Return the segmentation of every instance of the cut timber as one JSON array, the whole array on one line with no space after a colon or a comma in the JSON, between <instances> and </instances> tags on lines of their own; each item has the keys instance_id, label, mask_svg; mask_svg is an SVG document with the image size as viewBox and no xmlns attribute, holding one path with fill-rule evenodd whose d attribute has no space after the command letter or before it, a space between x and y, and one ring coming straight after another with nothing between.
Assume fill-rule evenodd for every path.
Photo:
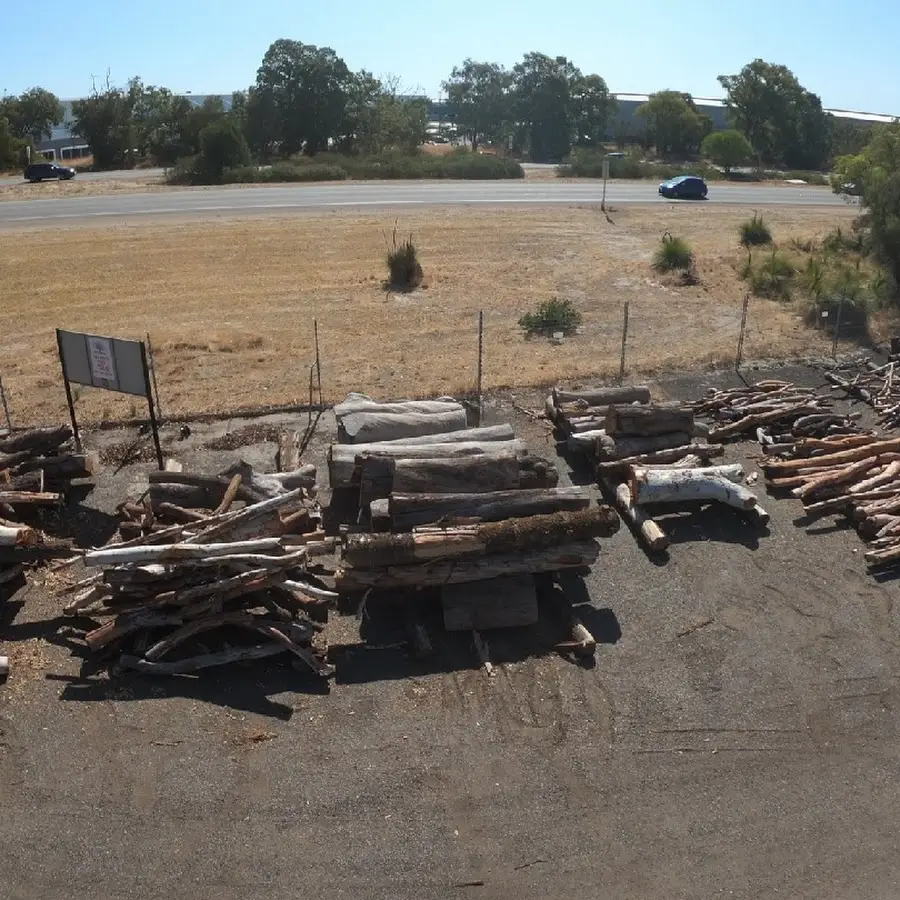
<instances>
[{"instance_id":1,"label":"cut timber","mask_svg":"<svg viewBox=\"0 0 900 900\"><path fill-rule=\"evenodd\" d=\"M856 447L834 453L830 453L810 459L799 459L772 461L766 461L764 465L765 470L773 474L783 475L814 465L820 467L836 466L854 462L867 458L884 454L900 452L900 439L891 439L887 440L874 440L864 446Z\"/></svg>"},{"instance_id":2,"label":"cut timber","mask_svg":"<svg viewBox=\"0 0 900 900\"><path fill-rule=\"evenodd\" d=\"M57 456L33 458L16 467L18 472L42 471L46 480L67 480L91 477L99 468L98 457L94 454L64 454Z\"/></svg>"},{"instance_id":3,"label":"cut timber","mask_svg":"<svg viewBox=\"0 0 900 900\"><path fill-rule=\"evenodd\" d=\"M665 551L669 544L669 540L663 529L638 506L634 503L629 485L625 482L616 486L615 493L617 507L622 515L636 530L649 549L655 552Z\"/></svg>"},{"instance_id":4,"label":"cut timber","mask_svg":"<svg viewBox=\"0 0 900 900\"><path fill-rule=\"evenodd\" d=\"M461 403L451 398L445 398L434 400L405 400L390 402L379 402L374 400L366 395L358 393L350 393L346 400L336 405L333 410L335 417L339 420L351 414L366 412L377 412L403 414L407 413L436 414L461 409Z\"/></svg>"},{"instance_id":5,"label":"cut timber","mask_svg":"<svg viewBox=\"0 0 900 900\"><path fill-rule=\"evenodd\" d=\"M394 531L407 531L416 526L434 523L446 519L473 519L484 522L499 521L504 519L586 509L590 506L590 498L578 487L555 488L496 492L483 494L466 493L462 494L405 494L393 493L389 499L389 509Z\"/></svg>"},{"instance_id":6,"label":"cut timber","mask_svg":"<svg viewBox=\"0 0 900 900\"><path fill-rule=\"evenodd\" d=\"M378 442L378 446L401 444L413 446L440 443L479 442L496 442L513 440L515 436L513 427L508 423L503 424L436 434L421 435L416 437L402 438L398 440Z\"/></svg>"},{"instance_id":7,"label":"cut timber","mask_svg":"<svg viewBox=\"0 0 900 900\"><path fill-rule=\"evenodd\" d=\"M11 547L35 547L39 542L39 534L33 529L24 525L0 525L0 546Z\"/></svg>"},{"instance_id":8,"label":"cut timber","mask_svg":"<svg viewBox=\"0 0 900 900\"><path fill-rule=\"evenodd\" d=\"M188 544L184 543L172 545L150 545L127 547L116 546L87 552L84 557L85 565L91 567L99 567L134 562L174 562L186 560L198 560L222 556L229 554L271 551L276 553L281 545L275 537L265 539L228 543Z\"/></svg>"},{"instance_id":9,"label":"cut timber","mask_svg":"<svg viewBox=\"0 0 900 900\"><path fill-rule=\"evenodd\" d=\"M650 389L646 386L633 386L629 387L601 387L570 391L554 387L552 394L556 406L582 400L593 406L600 406L613 404L640 403L649 403L651 399Z\"/></svg>"},{"instance_id":10,"label":"cut timber","mask_svg":"<svg viewBox=\"0 0 900 900\"><path fill-rule=\"evenodd\" d=\"M33 429L16 433L0 439L0 453L11 454L23 451L47 451L55 449L63 444L72 437L72 429L67 425L55 427Z\"/></svg>"},{"instance_id":11,"label":"cut timber","mask_svg":"<svg viewBox=\"0 0 900 900\"><path fill-rule=\"evenodd\" d=\"M371 567L420 563L433 560L507 553L519 550L538 550L597 537L609 537L619 529L619 517L606 505L572 512L563 512L454 527L435 527L408 534L352 534L345 537L342 560L355 567Z\"/></svg>"},{"instance_id":12,"label":"cut timber","mask_svg":"<svg viewBox=\"0 0 900 900\"><path fill-rule=\"evenodd\" d=\"M180 495L189 496L192 489L208 494L212 507L217 506L224 498L231 485L231 476L215 476L186 472L150 471L148 475L151 500L154 500L154 488L163 488L155 492L160 499L164 493L171 493L174 498ZM240 482L234 499L255 503L265 499L266 495L252 489ZM184 491L175 490L176 487L184 487L189 489Z\"/></svg>"},{"instance_id":13,"label":"cut timber","mask_svg":"<svg viewBox=\"0 0 900 900\"><path fill-rule=\"evenodd\" d=\"M599 545L590 541L543 550L460 560L445 561L409 566L392 566L376 569L362 569L342 568L337 571L335 581L338 592L361 591L370 588L381 589L434 586L484 580L502 576L592 566L599 554Z\"/></svg>"},{"instance_id":14,"label":"cut timber","mask_svg":"<svg viewBox=\"0 0 900 900\"><path fill-rule=\"evenodd\" d=\"M392 413L377 411L352 413L338 420L338 440L343 443L357 444L400 439L425 435L465 430L467 424L465 408L455 403L448 411L436 413L420 413L416 412Z\"/></svg>"},{"instance_id":15,"label":"cut timber","mask_svg":"<svg viewBox=\"0 0 900 900\"><path fill-rule=\"evenodd\" d=\"M633 406L611 405L608 411L604 428L609 436L625 435L649 437L681 432L693 436L694 428L694 416L691 410L680 405L671 406L661 405L639 405Z\"/></svg>"},{"instance_id":16,"label":"cut timber","mask_svg":"<svg viewBox=\"0 0 900 900\"><path fill-rule=\"evenodd\" d=\"M505 455L511 452L523 456L527 454L527 446L523 441L510 441L446 443L417 445L403 443L351 445L332 444L329 451L329 472L331 488L349 487L358 482L359 476L358 458L365 454L375 454L401 459L427 459L473 457L485 458L491 456Z\"/></svg>"},{"instance_id":17,"label":"cut timber","mask_svg":"<svg viewBox=\"0 0 900 900\"><path fill-rule=\"evenodd\" d=\"M296 429L285 429L281 431L276 458L276 468L282 472L288 472L298 469L300 465L300 451L301 435Z\"/></svg>"},{"instance_id":18,"label":"cut timber","mask_svg":"<svg viewBox=\"0 0 900 900\"><path fill-rule=\"evenodd\" d=\"M596 442L596 451L600 461L614 460L637 455L683 446L691 443L691 435L686 432L675 432L645 437L631 437L611 436L604 433Z\"/></svg>"},{"instance_id":19,"label":"cut timber","mask_svg":"<svg viewBox=\"0 0 900 900\"><path fill-rule=\"evenodd\" d=\"M37 493L14 491L6 491L0 490L0 504L8 504L12 506L21 505L56 505L61 503L63 499L63 494L52 492Z\"/></svg>"},{"instance_id":20,"label":"cut timber","mask_svg":"<svg viewBox=\"0 0 900 900\"><path fill-rule=\"evenodd\" d=\"M634 467L630 484L631 494L638 504L661 503L675 503L693 501L717 501L742 510L750 509L758 503L756 496L746 488L720 477L707 475L703 469L665 470L656 470Z\"/></svg>"},{"instance_id":21,"label":"cut timber","mask_svg":"<svg viewBox=\"0 0 900 900\"><path fill-rule=\"evenodd\" d=\"M522 627L535 624L538 620L537 595L533 577L529 574L499 577L488 581L469 582L464 585L453 584L444 586L441 593L445 629L449 631L484 630L495 628Z\"/></svg>"}]
</instances>

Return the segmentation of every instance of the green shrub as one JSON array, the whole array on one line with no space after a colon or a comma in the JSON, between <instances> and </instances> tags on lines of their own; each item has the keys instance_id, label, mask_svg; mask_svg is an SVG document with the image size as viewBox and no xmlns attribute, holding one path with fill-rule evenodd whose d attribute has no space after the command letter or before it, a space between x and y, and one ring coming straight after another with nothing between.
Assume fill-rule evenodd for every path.
<instances>
[{"instance_id":1,"label":"green shrub","mask_svg":"<svg viewBox=\"0 0 900 900\"><path fill-rule=\"evenodd\" d=\"M404 240L398 242L396 226L392 234L392 240L388 242L387 263L389 275L387 285L390 289L405 291L411 291L421 284L423 276L423 270L418 260L417 251L411 236Z\"/></svg>"},{"instance_id":2,"label":"green shrub","mask_svg":"<svg viewBox=\"0 0 900 900\"><path fill-rule=\"evenodd\" d=\"M774 177L784 180L802 180L806 182L810 185L819 186L828 186L830 182L828 176L820 172L800 170L791 170L777 173Z\"/></svg>"},{"instance_id":3,"label":"green shrub","mask_svg":"<svg viewBox=\"0 0 900 900\"><path fill-rule=\"evenodd\" d=\"M526 337L531 337L537 335L551 336L555 333L561 332L566 335L573 334L582 322L582 316L569 299L550 299L539 304L535 312L526 314L521 317L518 324L525 332Z\"/></svg>"},{"instance_id":4,"label":"green shrub","mask_svg":"<svg viewBox=\"0 0 900 900\"><path fill-rule=\"evenodd\" d=\"M760 297L783 301L791 300L793 283L796 272L794 265L784 255L773 249L761 264L752 267L749 276L749 285L753 294Z\"/></svg>"},{"instance_id":5,"label":"green shrub","mask_svg":"<svg viewBox=\"0 0 900 900\"><path fill-rule=\"evenodd\" d=\"M848 233L843 230L841 226L837 226L832 232L825 236L822 243L823 250L828 253L838 255L849 253L859 253L863 252L864 246L861 232L852 233Z\"/></svg>"},{"instance_id":6,"label":"green shrub","mask_svg":"<svg viewBox=\"0 0 900 900\"><path fill-rule=\"evenodd\" d=\"M196 158L196 172L210 183L218 183L226 169L248 166L251 162L250 151L246 140L238 124L230 119L224 119L206 126L199 132L200 152Z\"/></svg>"},{"instance_id":7,"label":"green shrub","mask_svg":"<svg viewBox=\"0 0 900 900\"><path fill-rule=\"evenodd\" d=\"M692 269L694 262L693 254L688 244L682 239L674 236L667 232L661 240L661 245L653 256L653 268L658 272L668 272L677 270L688 271Z\"/></svg>"},{"instance_id":8,"label":"green shrub","mask_svg":"<svg viewBox=\"0 0 900 900\"><path fill-rule=\"evenodd\" d=\"M750 220L743 221L739 227L740 235L740 242L742 246L746 247L770 245L772 242L772 237L771 232L760 215L755 212L753 216Z\"/></svg>"}]
</instances>

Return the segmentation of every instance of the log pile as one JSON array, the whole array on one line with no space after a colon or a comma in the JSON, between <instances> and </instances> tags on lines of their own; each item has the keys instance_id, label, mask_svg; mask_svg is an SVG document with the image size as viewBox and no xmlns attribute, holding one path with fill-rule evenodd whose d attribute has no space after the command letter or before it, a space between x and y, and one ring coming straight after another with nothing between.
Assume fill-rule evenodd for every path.
<instances>
[{"instance_id":1,"label":"log pile","mask_svg":"<svg viewBox=\"0 0 900 900\"><path fill-rule=\"evenodd\" d=\"M0 438L0 584L7 584L20 577L25 563L37 560L70 555L71 543L50 538L44 535L39 527L34 526L42 509L62 506L73 480L91 477L96 465L92 456L75 452L71 443L72 432L68 425L15 432Z\"/></svg>"},{"instance_id":2,"label":"log pile","mask_svg":"<svg viewBox=\"0 0 900 900\"><path fill-rule=\"evenodd\" d=\"M154 674L179 674L219 665L289 653L318 675L327 676L333 671L311 644L321 628L316 611L337 598L312 572L315 558L334 550L334 541L315 531L304 534L285 534L284 523L295 511L307 512L308 490L299 486L237 509L209 511L167 527L153 527L144 535L85 554L85 566L100 570L65 590L73 595L63 610L67 615L90 616L103 622L85 635L89 648L123 668ZM237 496L243 478L236 474L227 489Z\"/></svg>"},{"instance_id":3,"label":"log pile","mask_svg":"<svg viewBox=\"0 0 900 900\"><path fill-rule=\"evenodd\" d=\"M876 411L878 424L884 428L894 428L900 425L900 361L893 359L886 364L880 365L870 360L865 360L845 363L834 366L825 376L834 390L842 390L847 396L858 398L871 406Z\"/></svg>"}]
</instances>

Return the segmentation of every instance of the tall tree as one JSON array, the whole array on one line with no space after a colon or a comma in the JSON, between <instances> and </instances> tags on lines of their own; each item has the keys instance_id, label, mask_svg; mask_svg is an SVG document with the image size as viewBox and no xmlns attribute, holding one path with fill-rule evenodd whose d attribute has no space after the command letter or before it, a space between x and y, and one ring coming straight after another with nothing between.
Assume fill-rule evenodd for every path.
<instances>
[{"instance_id":1,"label":"tall tree","mask_svg":"<svg viewBox=\"0 0 900 900\"><path fill-rule=\"evenodd\" d=\"M4 97L0 102L0 113L8 119L9 129L14 136L22 139L29 138L36 143L51 136L53 126L59 123L63 117L63 107L56 95L44 88L34 87L24 91L20 96Z\"/></svg>"},{"instance_id":2,"label":"tall tree","mask_svg":"<svg viewBox=\"0 0 900 900\"><path fill-rule=\"evenodd\" d=\"M330 48L321 48L292 40L280 39L271 45L265 55L257 75L256 89L271 112L275 135L284 156L303 150L311 155L327 149L331 139L339 139L344 130L348 89L352 74L343 60Z\"/></svg>"},{"instance_id":3,"label":"tall tree","mask_svg":"<svg viewBox=\"0 0 900 900\"><path fill-rule=\"evenodd\" d=\"M572 86L582 78L580 71L564 57L552 58L540 53L528 53L514 69L515 114L522 144L534 161L549 162L560 161L570 150L576 133L576 123L572 100Z\"/></svg>"},{"instance_id":4,"label":"tall tree","mask_svg":"<svg viewBox=\"0 0 900 900\"><path fill-rule=\"evenodd\" d=\"M617 107L617 101L611 96L605 81L601 76L595 74L576 78L570 85L570 97L573 108L576 138L576 143L582 146L594 147L600 146L606 137L609 122Z\"/></svg>"},{"instance_id":5,"label":"tall tree","mask_svg":"<svg viewBox=\"0 0 900 900\"><path fill-rule=\"evenodd\" d=\"M818 168L826 164L830 147L830 132L828 116L822 108L820 98L803 87L791 70L784 66L768 63L759 58L746 65L739 74L718 76L727 94L726 102L733 125L745 134L762 160L800 168Z\"/></svg>"},{"instance_id":6,"label":"tall tree","mask_svg":"<svg viewBox=\"0 0 900 900\"><path fill-rule=\"evenodd\" d=\"M131 154L135 144L134 137L133 106L136 100L134 86L138 79L133 79L128 90L112 86L108 80L104 90L98 91L95 86L88 98L72 102L73 131L87 141L90 147L97 167L102 169L123 168L131 161Z\"/></svg>"},{"instance_id":7,"label":"tall tree","mask_svg":"<svg viewBox=\"0 0 900 900\"><path fill-rule=\"evenodd\" d=\"M448 114L455 121L457 128L472 145L473 150L477 150L479 144L500 139L511 117L511 100L512 74L496 63L476 62L469 58L465 60L461 67L454 67L448 80L442 84L448 96L447 103Z\"/></svg>"},{"instance_id":8,"label":"tall tree","mask_svg":"<svg viewBox=\"0 0 900 900\"><path fill-rule=\"evenodd\" d=\"M697 152L701 142L712 126L709 118L699 113L690 95L670 90L666 90L650 95L647 102L638 107L636 113L646 121L648 142L652 142L659 154L666 157L691 155Z\"/></svg>"},{"instance_id":9,"label":"tall tree","mask_svg":"<svg viewBox=\"0 0 900 900\"><path fill-rule=\"evenodd\" d=\"M737 166L744 164L752 156L752 147L746 137L738 131L731 129L711 133L703 141L701 150L713 163L722 167L727 175Z\"/></svg>"}]
</instances>

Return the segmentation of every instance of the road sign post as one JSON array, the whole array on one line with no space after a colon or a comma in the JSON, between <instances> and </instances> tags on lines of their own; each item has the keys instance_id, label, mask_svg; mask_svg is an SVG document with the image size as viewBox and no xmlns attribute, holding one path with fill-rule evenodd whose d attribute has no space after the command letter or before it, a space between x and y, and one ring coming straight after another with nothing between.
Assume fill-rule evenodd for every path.
<instances>
[{"instance_id":1,"label":"road sign post","mask_svg":"<svg viewBox=\"0 0 900 900\"><path fill-rule=\"evenodd\" d=\"M608 157L604 157L602 161L602 172L603 184L602 191L601 210L605 212L606 210L606 204L607 182L609 177L610 165Z\"/></svg>"}]
</instances>

